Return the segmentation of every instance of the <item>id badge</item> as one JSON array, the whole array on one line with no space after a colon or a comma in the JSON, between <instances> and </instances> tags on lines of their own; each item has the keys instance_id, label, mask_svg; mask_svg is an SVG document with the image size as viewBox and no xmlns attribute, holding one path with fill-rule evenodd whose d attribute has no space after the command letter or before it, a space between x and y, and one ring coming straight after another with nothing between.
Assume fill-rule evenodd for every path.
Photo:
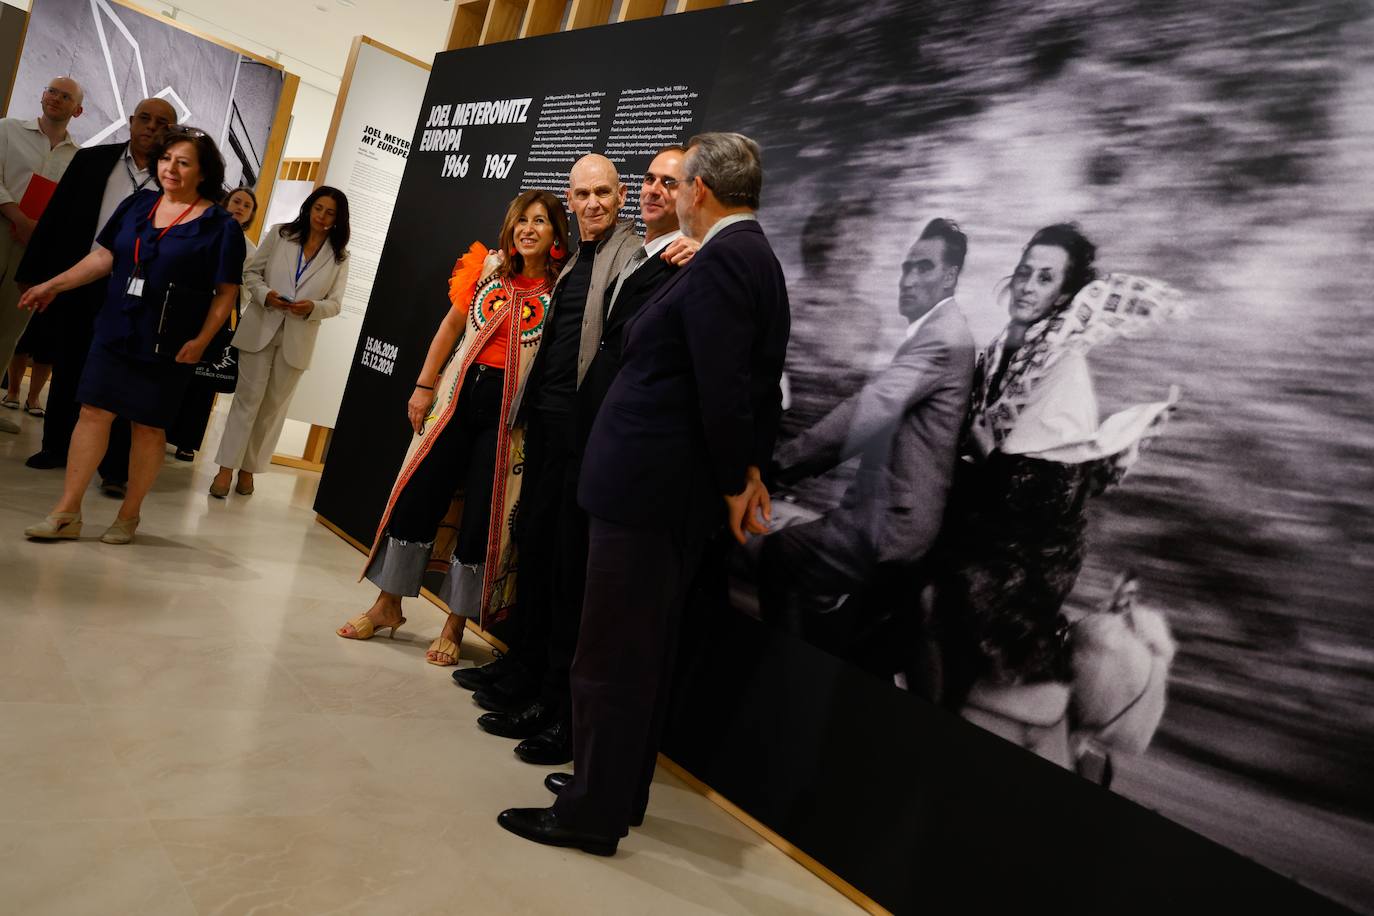
<instances>
[{"instance_id":1,"label":"id badge","mask_svg":"<svg viewBox=\"0 0 1374 916\"><path fill-rule=\"evenodd\" d=\"M136 276L131 276L126 287L126 295L132 298L141 298L144 286L144 278Z\"/></svg>"}]
</instances>

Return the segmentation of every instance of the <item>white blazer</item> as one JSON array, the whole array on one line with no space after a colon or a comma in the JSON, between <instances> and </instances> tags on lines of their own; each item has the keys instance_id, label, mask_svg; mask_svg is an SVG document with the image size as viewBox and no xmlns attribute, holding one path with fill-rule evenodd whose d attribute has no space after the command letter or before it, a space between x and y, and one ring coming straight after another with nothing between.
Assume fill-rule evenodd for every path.
<instances>
[{"instance_id":1,"label":"white blazer","mask_svg":"<svg viewBox=\"0 0 1374 916\"><path fill-rule=\"evenodd\" d=\"M348 257L341 262L335 260L332 246L327 241L304 271L298 284L295 277L301 243L281 237L276 225L263 234L259 249L244 269L243 280L252 300L244 310L232 341L235 346L247 352L259 352L270 344L279 328L283 328L282 343L283 357L290 366L301 370L308 369L321 321L339 314L348 273ZM296 300L305 299L314 302L314 309L307 317L302 318L280 309L269 309L265 304L267 293L274 290L281 296Z\"/></svg>"}]
</instances>

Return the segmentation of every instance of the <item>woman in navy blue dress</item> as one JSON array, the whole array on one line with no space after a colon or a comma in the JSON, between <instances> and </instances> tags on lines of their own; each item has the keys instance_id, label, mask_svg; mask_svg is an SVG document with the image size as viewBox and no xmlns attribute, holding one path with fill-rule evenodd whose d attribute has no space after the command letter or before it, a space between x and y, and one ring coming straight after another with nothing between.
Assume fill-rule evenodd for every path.
<instances>
[{"instance_id":1,"label":"woman in navy blue dress","mask_svg":"<svg viewBox=\"0 0 1374 916\"><path fill-rule=\"evenodd\" d=\"M212 140L196 128L172 126L154 152L160 189L139 191L123 201L97 237L98 248L71 269L26 291L19 306L41 310L59 293L109 276L106 298L96 320L94 341L76 394L82 408L69 450L63 495L47 519L25 530L30 539L74 539L80 536L82 498L107 447L110 425L117 415L131 420L133 433L127 494L115 521L100 539L107 543L130 544L138 524L141 505L163 462L167 428L175 419L195 367L216 330L224 325L238 294L245 251L244 234L231 216L214 202L223 197L224 161ZM158 337L165 303L174 302L176 314L191 314L183 342Z\"/></svg>"}]
</instances>

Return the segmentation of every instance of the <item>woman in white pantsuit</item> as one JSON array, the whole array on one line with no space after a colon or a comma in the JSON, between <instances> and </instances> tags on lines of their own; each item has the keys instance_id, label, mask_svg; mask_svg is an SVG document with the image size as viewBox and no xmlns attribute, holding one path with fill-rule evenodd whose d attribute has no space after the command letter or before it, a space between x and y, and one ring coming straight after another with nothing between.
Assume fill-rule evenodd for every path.
<instances>
[{"instance_id":1,"label":"woman in white pantsuit","mask_svg":"<svg viewBox=\"0 0 1374 916\"><path fill-rule=\"evenodd\" d=\"M227 497L234 469L240 470L235 492L249 496L253 491L253 474L266 469L285 421L287 407L302 373L308 369L320 322L339 314L348 272L349 215L346 195L334 188L322 185L305 200L295 221L270 229L244 273L244 285L253 300L244 310L232 341L239 350L239 378L216 459L221 468L209 488L212 497Z\"/></svg>"}]
</instances>

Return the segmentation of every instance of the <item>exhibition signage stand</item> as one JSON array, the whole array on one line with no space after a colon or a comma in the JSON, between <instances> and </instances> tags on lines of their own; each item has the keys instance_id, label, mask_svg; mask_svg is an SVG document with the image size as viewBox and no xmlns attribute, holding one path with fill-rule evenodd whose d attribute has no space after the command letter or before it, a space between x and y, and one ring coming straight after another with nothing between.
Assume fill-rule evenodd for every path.
<instances>
[{"instance_id":1,"label":"exhibition signage stand","mask_svg":"<svg viewBox=\"0 0 1374 916\"><path fill-rule=\"evenodd\" d=\"M322 467L372 290L373 279L387 233L409 150L410 139L430 72L430 65L367 37L358 35L353 42L314 184L340 188L349 198L352 235L349 246L349 276L339 316L321 323L311 370L303 375L288 408L289 420L310 424L303 456L274 455L273 463L319 471Z\"/></svg>"},{"instance_id":2,"label":"exhibition signage stand","mask_svg":"<svg viewBox=\"0 0 1374 916\"><path fill-rule=\"evenodd\" d=\"M403 412L437 325L448 308L447 285L455 260L474 240L488 243L510 199L526 188L563 192L572 162L590 150L614 160L632 193L623 216L637 214L635 192L655 151L701 131L737 129L763 138L768 179L761 220L781 261L796 269L797 234L809 221L801 206L837 207L823 192L853 165L830 152L837 139L883 135L888 125L861 105L831 106L835 81L810 77L768 92L770 69L816 44L816 56L791 61L794 73L844 67L873 78L861 65L871 49L846 35L857 25L910 44L914 66L924 32L886 28L888 18L916 15L917 4L852 4L834 0L760 2L680 16L654 17L651 3L621 3L619 11L648 17L605 28L613 3L471 0L455 4L450 53L439 55L415 117L403 132L410 150L359 334L343 362L350 368L315 505L320 521L361 549L370 544L413 432ZM861 906L873 912L964 911L1162 912L1167 910L1324 912L1329 904L1304 888L1118 794L1108 792L829 653L757 620L740 607L701 605L685 629L663 748L674 770ZM839 283L825 290L824 313L871 304ZM794 320L818 312L810 279L791 288ZM875 144L881 167L871 185L882 187L897 163ZM912 80L946 78L941 66L925 67ZM821 12L829 25L820 38L806 31ZM496 620L487 639L499 645L505 623ZM490 40L520 39L517 49ZM794 345L806 343L794 322Z\"/></svg>"}]
</instances>

